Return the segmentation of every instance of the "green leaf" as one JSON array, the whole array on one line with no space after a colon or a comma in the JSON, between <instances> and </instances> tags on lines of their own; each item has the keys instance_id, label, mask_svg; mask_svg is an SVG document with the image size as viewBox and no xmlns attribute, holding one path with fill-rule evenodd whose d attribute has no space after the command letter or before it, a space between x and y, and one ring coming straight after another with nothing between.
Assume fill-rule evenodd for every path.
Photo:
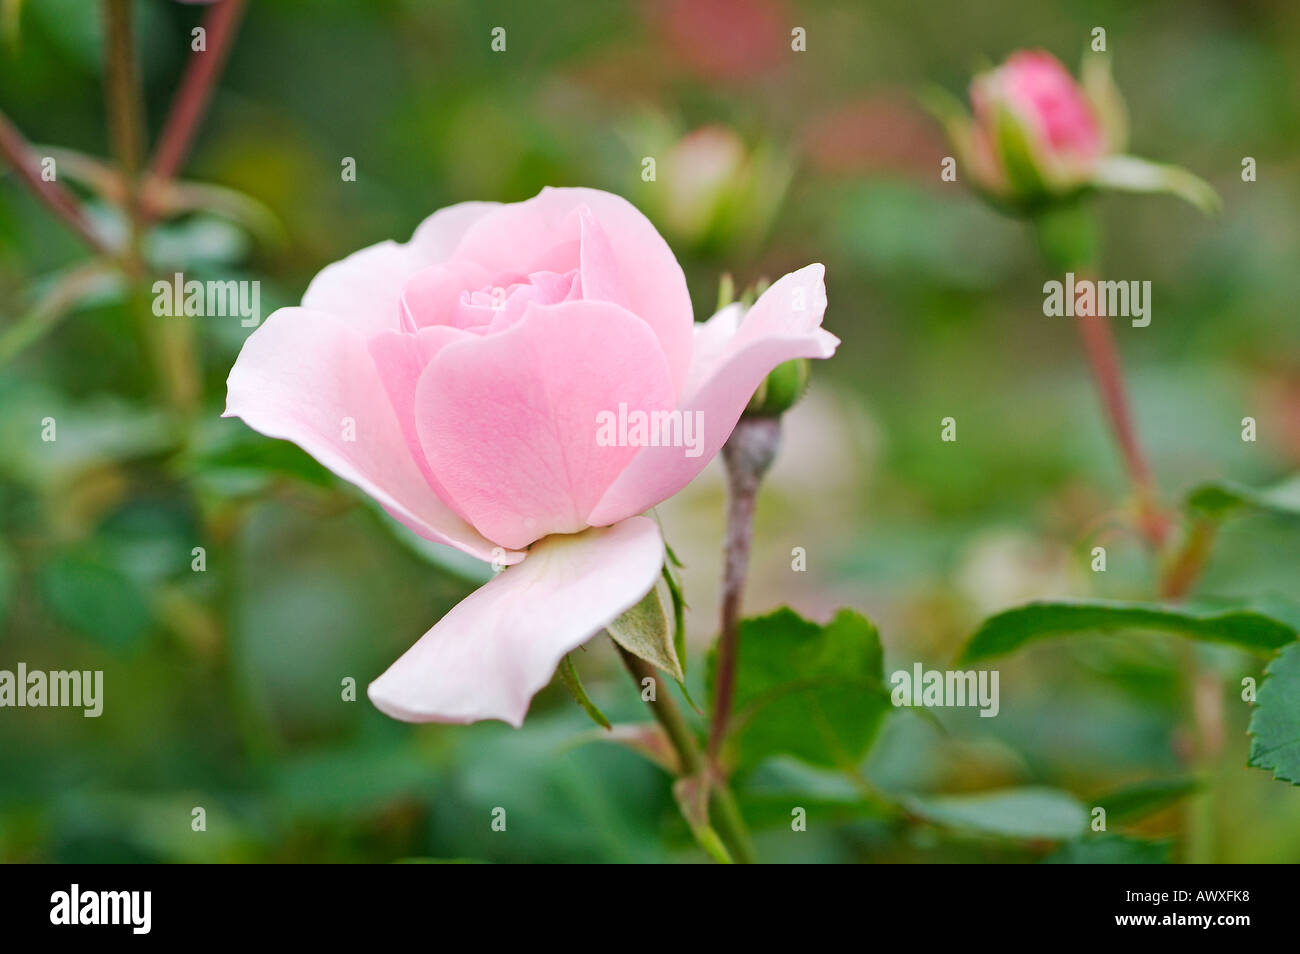
<instances>
[{"instance_id":1,"label":"green leaf","mask_svg":"<svg viewBox=\"0 0 1300 954\"><path fill-rule=\"evenodd\" d=\"M0 538L0 625L2 625L9 612L16 574L15 564L9 547Z\"/></svg>"},{"instance_id":2,"label":"green leaf","mask_svg":"<svg viewBox=\"0 0 1300 954\"><path fill-rule=\"evenodd\" d=\"M1185 505L1187 509L1212 518L1221 518L1239 509L1250 508L1290 517L1300 517L1300 475L1294 475L1265 489L1257 489L1226 480L1207 482L1196 487L1186 498Z\"/></svg>"},{"instance_id":3,"label":"green leaf","mask_svg":"<svg viewBox=\"0 0 1300 954\"><path fill-rule=\"evenodd\" d=\"M946 89L933 85L920 90L917 95L920 105L942 125L947 136L964 163L969 155L970 132L972 123L971 117L963 103Z\"/></svg>"},{"instance_id":4,"label":"green leaf","mask_svg":"<svg viewBox=\"0 0 1300 954\"><path fill-rule=\"evenodd\" d=\"M1209 216L1221 212L1222 202L1217 192L1208 183L1186 170L1176 166L1162 164L1127 155L1114 155L1103 158L1098 164L1093 177L1093 184L1099 187L1122 191L1145 193L1167 193L1183 199Z\"/></svg>"},{"instance_id":5,"label":"green leaf","mask_svg":"<svg viewBox=\"0 0 1300 954\"><path fill-rule=\"evenodd\" d=\"M841 610L825 627L802 618L786 607L768 615L741 622L736 690L729 743L737 768L747 769L774 755L785 753L816 765L839 768L855 767L868 750L886 713L892 708L883 679L881 646L876 628L861 615L850 610ZM716 652L710 654L707 679L711 699L716 689Z\"/></svg>"},{"instance_id":6,"label":"green leaf","mask_svg":"<svg viewBox=\"0 0 1300 954\"><path fill-rule=\"evenodd\" d=\"M1091 804L1105 808L1108 823L1138 819L1165 808L1184 797L1193 793L1201 786L1195 778L1173 778L1144 780L1112 791L1092 799Z\"/></svg>"},{"instance_id":7,"label":"green leaf","mask_svg":"<svg viewBox=\"0 0 1300 954\"><path fill-rule=\"evenodd\" d=\"M811 825L834 825L860 821L877 821L892 820L896 813L880 802L866 799L829 799L796 794L746 794L739 797L741 811L751 829L784 828L789 829L795 808L803 808Z\"/></svg>"},{"instance_id":8,"label":"green leaf","mask_svg":"<svg viewBox=\"0 0 1300 954\"><path fill-rule=\"evenodd\" d=\"M1300 785L1300 644L1292 644L1284 649L1265 669L1265 677L1258 691L1257 702L1248 727L1251 743L1248 761L1251 766L1272 771L1275 779Z\"/></svg>"},{"instance_id":9,"label":"green leaf","mask_svg":"<svg viewBox=\"0 0 1300 954\"><path fill-rule=\"evenodd\" d=\"M585 690L569 655L566 654L561 661L557 670L563 683L590 718L597 724L607 730L612 728L610 721L596 705L591 701Z\"/></svg>"},{"instance_id":10,"label":"green leaf","mask_svg":"<svg viewBox=\"0 0 1300 954\"><path fill-rule=\"evenodd\" d=\"M1167 864L1170 860L1170 842L1153 842L1116 835L1090 835L1064 844L1042 862L1049 864Z\"/></svg>"},{"instance_id":11,"label":"green leaf","mask_svg":"<svg viewBox=\"0 0 1300 954\"><path fill-rule=\"evenodd\" d=\"M935 796L910 796L903 801L909 810L927 821L944 827L973 833L1025 839L1067 840L1082 834L1087 828L1087 809L1072 795L1054 788L1027 787L974 794Z\"/></svg>"},{"instance_id":12,"label":"green leaf","mask_svg":"<svg viewBox=\"0 0 1300 954\"><path fill-rule=\"evenodd\" d=\"M1090 633L1110 633L1127 630L1159 630L1205 641L1224 643L1257 653L1268 653L1294 640L1297 634L1295 627L1256 610L1245 608L1203 607L1095 600L1037 601L999 613L987 619L967 643L958 660L959 665L1007 653L1035 640L1054 636Z\"/></svg>"},{"instance_id":13,"label":"green leaf","mask_svg":"<svg viewBox=\"0 0 1300 954\"><path fill-rule=\"evenodd\" d=\"M1126 146L1128 137L1128 119L1127 110L1121 93L1113 79L1110 54L1085 53L1081 67L1080 84L1086 97L1101 123L1105 138L1106 152L1111 153L1121 152Z\"/></svg>"},{"instance_id":14,"label":"green leaf","mask_svg":"<svg viewBox=\"0 0 1300 954\"><path fill-rule=\"evenodd\" d=\"M76 555L65 555L54 558L42 568L40 576L41 590L51 612L60 622L108 649L123 650L133 647L144 634L151 622L151 613L145 596L132 579L110 565Z\"/></svg>"},{"instance_id":15,"label":"green leaf","mask_svg":"<svg viewBox=\"0 0 1300 954\"><path fill-rule=\"evenodd\" d=\"M668 624L657 588L652 588L641 601L605 627L612 638L627 651L670 674L680 683L684 678L673 635Z\"/></svg>"},{"instance_id":16,"label":"green leaf","mask_svg":"<svg viewBox=\"0 0 1300 954\"><path fill-rule=\"evenodd\" d=\"M680 585L666 562L662 570L662 574L669 592L673 608L673 644L675 653L684 676L686 669L687 654L686 649L685 612L687 607Z\"/></svg>"},{"instance_id":17,"label":"green leaf","mask_svg":"<svg viewBox=\"0 0 1300 954\"><path fill-rule=\"evenodd\" d=\"M1004 104L999 104L996 108L994 119L994 129L995 147L1001 160L1012 194L1023 200L1031 200L1047 194L1049 190L1038 161L1032 135L1026 123L1014 111Z\"/></svg>"}]
</instances>

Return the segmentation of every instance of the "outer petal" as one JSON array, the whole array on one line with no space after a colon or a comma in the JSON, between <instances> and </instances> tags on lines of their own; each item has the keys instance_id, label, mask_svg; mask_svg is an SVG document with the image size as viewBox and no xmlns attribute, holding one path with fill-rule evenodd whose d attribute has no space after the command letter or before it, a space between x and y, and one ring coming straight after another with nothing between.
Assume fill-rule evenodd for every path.
<instances>
[{"instance_id":1,"label":"outer petal","mask_svg":"<svg viewBox=\"0 0 1300 954\"><path fill-rule=\"evenodd\" d=\"M370 686L367 693L377 709L404 721L466 723L484 719L498 719L519 727L534 694L548 682L561 658L640 600L656 582L665 552L657 525L648 518L634 517L613 527L590 529L578 535L548 537L533 547L524 563L507 569L456 606Z\"/></svg>"},{"instance_id":2,"label":"outer petal","mask_svg":"<svg viewBox=\"0 0 1300 954\"><path fill-rule=\"evenodd\" d=\"M293 441L339 476L361 488L417 533L485 560L494 559L494 546L438 499L411 455L362 333L332 316L300 308L282 308L271 315L247 340L228 378L227 416L238 416L261 434ZM344 440L344 418L355 421L355 441ZM516 562L523 554L495 554L503 562Z\"/></svg>"},{"instance_id":3,"label":"outer petal","mask_svg":"<svg viewBox=\"0 0 1300 954\"><path fill-rule=\"evenodd\" d=\"M621 404L646 413L673 409L674 393L667 365L651 330L633 314L608 302L572 301L550 306L530 305L522 319L497 335L468 338L445 346L423 372L416 390L415 417L420 439L433 474L458 509L487 539L517 549L551 533L573 533L588 526L587 515L639 450L634 446L602 446L599 423L603 415L617 415Z\"/></svg>"},{"instance_id":4,"label":"outer petal","mask_svg":"<svg viewBox=\"0 0 1300 954\"><path fill-rule=\"evenodd\" d=\"M467 258L500 272L549 270L563 271L575 263L555 261L557 239L564 239L567 248L578 235L566 235L562 230L575 210L586 204L608 240L608 252L617 268L630 310L652 328L667 359L675 387L679 394L691 361L693 314L684 275L670 248L647 218L626 200L608 192L582 188L547 188L531 200L503 206L469 226L454 256Z\"/></svg>"},{"instance_id":5,"label":"outer petal","mask_svg":"<svg viewBox=\"0 0 1300 954\"><path fill-rule=\"evenodd\" d=\"M752 395L767 374L780 363L795 358L826 358L832 355L840 340L820 327L826 304L822 264L813 264L783 277L761 296L723 347L717 342L735 322L736 312L726 308L700 330L701 345L688 377L689 386L681 407L685 416L698 413L703 433L701 453L693 458L685 455L680 447L643 447L589 515L591 525L607 525L644 511L676 493L692 480L723 446Z\"/></svg>"},{"instance_id":6,"label":"outer petal","mask_svg":"<svg viewBox=\"0 0 1300 954\"><path fill-rule=\"evenodd\" d=\"M498 207L498 203L466 202L440 209L423 221L408 244L385 241L360 250L328 266L314 277L303 296L302 307L331 313L346 319L352 325L368 334L399 328L401 294L406 280L422 267L444 261L471 224Z\"/></svg>"}]
</instances>

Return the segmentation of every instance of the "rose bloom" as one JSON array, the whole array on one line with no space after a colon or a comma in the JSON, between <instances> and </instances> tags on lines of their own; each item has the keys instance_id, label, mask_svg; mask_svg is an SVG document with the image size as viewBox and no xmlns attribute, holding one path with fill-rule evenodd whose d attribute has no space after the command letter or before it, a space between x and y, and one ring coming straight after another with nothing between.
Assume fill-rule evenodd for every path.
<instances>
[{"instance_id":1,"label":"rose bloom","mask_svg":"<svg viewBox=\"0 0 1300 954\"><path fill-rule=\"evenodd\" d=\"M1098 163L1111 149L1095 107L1059 60L1044 51L1020 51L1011 55L1001 66L973 78L970 91L974 120L970 135L970 157L975 177L982 187L997 195L1024 190L1026 177L1038 178L1047 191L1060 192L1085 185L1092 177Z\"/></svg>"},{"instance_id":2,"label":"rose bloom","mask_svg":"<svg viewBox=\"0 0 1300 954\"><path fill-rule=\"evenodd\" d=\"M237 416L264 435L293 441L339 476L373 496L392 516L422 536L507 568L455 607L368 688L370 698L384 713L408 721L470 722L491 717L519 726L534 693L548 682L562 657L638 602L659 579L665 549L657 524L643 513L689 484L726 441L754 391L772 369L789 358L829 358L839 340L820 327L826 303L822 265L810 265L778 280L747 312L733 304L697 326L681 267L651 223L624 199L595 189L550 189L517 204L466 202L433 213L406 244L383 241L327 267L310 282L300 307L280 308L249 337L229 377L226 416ZM621 412L679 413L703 425L692 448L598 440L598 420Z\"/></svg>"}]
</instances>

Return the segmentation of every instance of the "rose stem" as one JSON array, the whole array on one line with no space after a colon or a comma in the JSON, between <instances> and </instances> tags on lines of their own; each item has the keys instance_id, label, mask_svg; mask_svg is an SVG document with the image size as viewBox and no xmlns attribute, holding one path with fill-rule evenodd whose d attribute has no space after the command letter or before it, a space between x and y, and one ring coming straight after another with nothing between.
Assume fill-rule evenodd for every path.
<instances>
[{"instance_id":1,"label":"rose stem","mask_svg":"<svg viewBox=\"0 0 1300 954\"><path fill-rule=\"evenodd\" d=\"M1222 685L1219 676L1212 668L1201 666L1197 659L1195 643L1187 639L1182 648L1182 659L1187 681L1187 702L1192 718L1194 749L1188 755L1188 760L1197 775L1210 773L1221 754L1225 736ZM1160 597L1173 602L1184 598L1191 590L1207 562L1218 526L1217 521L1201 517L1193 520L1181 545L1166 566L1160 584ZM1188 832L1185 859L1193 864L1213 861L1215 834L1215 807L1212 789L1193 794L1185 809Z\"/></svg>"},{"instance_id":2,"label":"rose stem","mask_svg":"<svg viewBox=\"0 0 1300 954\"><path fill-rule=\"evenodd\" d=\"M759 486L777 451L780 435L780 417L742 416L722 450L728 481L729 501L724 546L724 563L720 634L718 648L716 689L708 743L708 757L716 768L726 734L734 693L739 647L739 628L742 592L748 568L754 516Z\"/></svg>"},{"instance_id":3,"label":"rose stem","mask_svg":"<svg viewBox=\"0 0 1300 954\"><path fill-rule=\"evenodd\" d=\"M1139 528L1151 548L1158 551L1164 544L1168 530L1168 523L1159 506L1150 469L1136 435L1118 353L1107 316L1079 314L1075 319L1102 405L1122 454L1130 481L1137 498Z\"/></svg>"},{"instance_id":4,"label":"rose stem","mask_svg":"<svg viewBox=\"0 0 1300 954\"><path fill-rule=\"evenodd\" d=\"M136 64L130 0L105 0L104 9L107 44L106 67L106 100L110 137L124 179L130 235L124 265L132 288L127 306L137 319L142 342L169 404L183 420L192 420L200 403L201 387L195 354L193 325L189 320L174 316L157 325L152 320L147 281L148 266L143 253L143 239L146 222L142 202L143 103Z\"/></svg>"},{"instance_id":5,"label":"rose stem","mask_svg":"<svg viewBox=\"0 0 1300 954\"><path fill-rule=\"evenodd\" d=\"M0 111L0 152L18 174L21 180L36 197L96 252L111 259L116 253L91 228L76 197L57 181L45 181L42 177L33 151L20 132L4 114Z\"/></svg>"},{"instance_id":6,"label":"rose stem","mask_svg":"<svg viewBox=\"0 0 1300 954\"><path fill-rule=\"evenodd\" d=\"M160 185L175 176L183 162L205 110L213 88L223 66L246 4L246 0L220 0L206 11L203 22L206 38L206 50L192 52L154 150L150 166L150 174ZM145 215L151 215L154 210L146 208Z\"/></svg>"},{"instance_id":7,"label":"rose stem","mask_svg":"<svg viewBox=\"0 0 1300 954\"><path fill-rule=\"evenodd\" d=\"M714 810L711 820L719 836L727 847L734 861L741 863L751 863L755 860L747 831L734 798L725 780L718 777L709 778L711 798ZM683 777L697 776L704 770L704 763L695 738L676 704L668 694L656 691L654 700L647 703L653 716L664 730L679 759ZM615 648L639 689L646 678L659 680L651 666L616 643Z\"/></svg>"}]
</instances>

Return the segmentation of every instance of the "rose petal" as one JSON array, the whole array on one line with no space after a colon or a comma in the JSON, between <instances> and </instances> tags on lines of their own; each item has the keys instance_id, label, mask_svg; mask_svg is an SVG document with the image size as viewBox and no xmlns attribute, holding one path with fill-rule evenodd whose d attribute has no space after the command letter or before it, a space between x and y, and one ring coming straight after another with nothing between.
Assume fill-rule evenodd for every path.
<instances>
[{"instance_id":1,"label":"rose petal","mask_svg":"<svg viewBox=\"0 0 1300 954\"><path fill-rule=\"evenodd\" d=\"M302 306L342 317L355 327L369 334L398 329L400 321L400 297L406 280L423 267L445 260L471 224L498 207L498 203L466 202L441 209L427 218L418 226L409 243L401 244L388 240L360 250L326 267L312 279L303 297Z\"/></svg>"},{"instance_id":2,"label":"rose petal","mask_svg":"<svg viewBox=\"0 0 1300 954\"><path fill-rule=\"evenodd\" d=\"M470 262L451 263L439 263L421 268L405 281L400 293L402 327L408 331L429 326L451 326L465 329L470 323L460 320L461 298L466 291L476 291L492 279L484 267Z\"/></svg>"},{"instance_id":3,"label":"rose petal","mask_svg":"<svg viewBox=\"0 0 1300 954\"><path fill-rule=\"evenodd\" d=\"M649 327L628 311L607 302L572 301L550 306L530 305L521 320L499 334L449 343L424 370L416 390L416 421L422 445L433 473L458 509L484 536L506 547L520 548L549 533L574 533L587 526L587 515L638 450L633 446L601 446L598 442L598 414L618 412L619 405L648 412L672 409L674 397L667 364Z\"/></svg>"},{"instance_id":4,"label":"rose petal","mask_svg":"<svg viewBox=\"0 0 1300 954\"><path fill-rule=\"evenodd\" d=\"M689 483L721 448L762 379L780 363L795 358L825 358L833 354L840 340L820 327L826 304L822 264L813 264L783 277L761 296L723 347L718 340L735 323L735 310L724 309L699 332L707 345L699 350L687 379L691 384L680 407L684 415L698 413L703 435L699 456L687 456L682 447L643 447L610 487L588 518L592 525L607 525L644 511L670 497Z\"/></svg>"},{"instance_id":5,"label":"rose petal","mask_svg":"<svg viewBox=\"0 0 1300 954\"><path fill-rule=\"evenodd\" d=\"M367 693L377 709L404 721L465 723L494 718L519 727L534 694L548 682L562 657L639 601L656 582L665 551L657 525L649 518L635 517L609 528L588 530L578 535L548 537L534 546L523 563L507 569L456 606L370 686Z\"/></svg>"},{"instance_id":6,"label":"rose petal","mask_svg":"<svg viewBox=\"0 0 1300 954\"><path fill-rule=\"evenodd\" d=\"M652 328L668 361L675 388L679 394L691 361L693 314L684 275L667 244L644 215L622 197L588 188L547 188L531 200L500 207L469 226L453 257L475 261L499 272L551 270L561 273L578 264L572 258L579 235L569 234L571 213L586 205L603 232L631 311ZM602 264L600 286L608 295L609 271ZM593 269L601 252L592 247Z\"/></svg>"},{"instance_id":7,"label":"rose petal","mask_svg":"<svg viewBox=\"0 0 1300 954\"><path fill-rule=\"evenodd\" d=\"M361 488L408 526L426 538L455 547L481 559L510 563L522 558L522 554L503 554L442 502L428 484L408 449L363 334L334 316L301 308L279 308L248 338L228 378L227 416L237 416L261 434L294 442L338 476ZM355 440L344 440L345 417L354 421Z\"/></svg>"},{"instance_id":8,"label":"rose petal","mask_svg":"<svg viewBox=\"0 0 1300 954\"><path fill-rule=\"evenodd\" d=\"M420 376L429 363L446 345L469 336L469 332L451 326L431 325L412 333L388 331L369 339L368 348L399 425L409 453L430 486L443 502L456 511L454 502L434 476L428 464L419 438L415 415L415 394Z\"/></svg>"}]
</instances>

